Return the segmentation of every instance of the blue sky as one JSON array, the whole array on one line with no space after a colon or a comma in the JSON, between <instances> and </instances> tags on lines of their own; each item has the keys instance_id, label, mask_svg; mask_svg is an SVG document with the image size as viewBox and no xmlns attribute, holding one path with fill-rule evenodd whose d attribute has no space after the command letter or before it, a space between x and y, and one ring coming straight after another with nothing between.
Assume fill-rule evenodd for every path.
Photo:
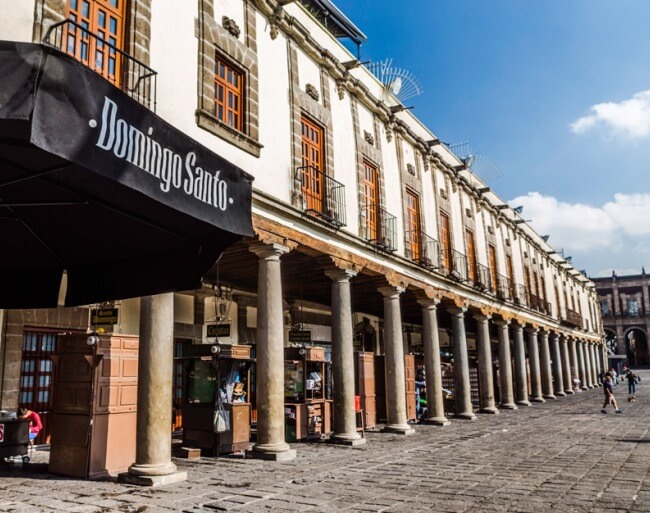
<instances>
[{"instance_id":1,"label":"blue sky","mask_svg":"<svg viewBox=\"0 0 650 513\"><path fill-rule=\"evenodd\" d=\"M474 153L490 157L503 171L499 178L484 168L488 182L503 199L524 207L524 216L540 234L550 234L549 243L573 257L573 263L593 276L640 271L642 265L650 266L650 127L650 0L546 0L445 0L335 0L336 5L369 37L361 51L362 60L393 59L393 64L415 73L422 85L425 93L406 102L443 142L469 142Z\"/></svg>"}]
</instances>

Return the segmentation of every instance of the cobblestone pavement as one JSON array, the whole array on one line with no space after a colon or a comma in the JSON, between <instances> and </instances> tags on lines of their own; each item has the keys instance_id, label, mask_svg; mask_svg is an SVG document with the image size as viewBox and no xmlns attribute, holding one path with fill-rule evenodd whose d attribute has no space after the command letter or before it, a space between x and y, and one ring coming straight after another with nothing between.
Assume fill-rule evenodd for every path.
<instances>
[{"instance_id":1,"label":"cobblestone pavement","mask_svg":"<svg viewBox=\"0 0 650 513\"><path fill-rule=\"evenodd\" d=\"M642 379L637 403L626 402L626 383L615 388L624 414L601 414L602 388L495 415L481 415L476 422L456 420L448 427L416 426L416 434L408 437L379 433L367 433L368 444L359 448L345 448L322 443L297 445L298 459L287 463L273 463L237 457L193 460L174 459L179 468L188 472L188 482L153 489L107 482L92 482L55 476L46 472L47 451L37 451L30 465L11 464L0 466L0 511L140 512L145 513L181 511L190 513L288 511L478 512L487 511L529 512L650 512L650 385L650 371L640 371Z\"/></svg>"}]
</instances>

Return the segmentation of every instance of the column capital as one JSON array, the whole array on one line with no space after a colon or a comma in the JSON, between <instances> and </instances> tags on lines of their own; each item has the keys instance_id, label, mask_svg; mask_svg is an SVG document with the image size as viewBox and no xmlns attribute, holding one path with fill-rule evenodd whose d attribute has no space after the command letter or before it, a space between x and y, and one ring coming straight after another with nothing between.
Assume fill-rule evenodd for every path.
<instances>
[{"instance_id":1,"label":"column capital","mask_svg":"<svg viewBox=\"0 0 650 513\"><path fill-rule=\"evenodd\" d=\"M453 315L459 316L463 316L467 311L467 307L450 306L446 308L447 312Z\"/></svg>"},{"instance_id":2,"label":"column capital","mask_svg":"<svg viewBox=\"0 0 650 513\"><path fill-rule=\"evenodd\" d=\"M531 325L529 325L524 328L527 334L532 335L537 335L539 331L539 328L535 326Z\"/></svg>"},{"instance_id":3,"label":"column capital","mask_svg":"<svg viewBox=\"0 0 650 513\"><path fill-rule=\"evenodd\" d=\"M393 286L382 286L377 289L383 296L385 298L398 298L405 291L405 287Z\"/></svg>"},{"instance_id":4,"label":"column capital","mask_svg":"<svg viewBox=\"0 0 650 513\"><path fill-rule=\"evenodd\" d=\"M421 298L417 300L419 301L418 302L422 307L428 309L432 309L430 308L436 309L437 307L440 303L440 299L436 298Z\"/></svg>"},{"instance_id":5,"label":"column capital","mask_svg":"<svg viewBox=\"0 0 650 513\"><path fill-rule=\"evenodd\" d=\"M283 255L289 252L292 248L275 243L254 243L249 246L249 250L258 256L258 258L263 259L277 260Z\"/></svg>"},{"instance_id":6,"label":"column capital","mask_svg":"<svg viewBox=\"0 0 650 513\"><path fill-rule=\"evenodd\" d=\"M476 321L481 322L486 322L490 320L491 319L491 315L483 313L484 312L478 311L476 312L472 312L472 316Z\"/></svg>"},{"instance_id":7,"label":"column capital","mask_svg":"<svg viewBox=\"0 0 650 513\"><path fill-rule=\"evenodd\" d=\"M351 269L342 269L333 267L331 268L325 269L325 275L329 277L333 281L338 282L342 282L349 281L350 279L355 277L358 273Z\"/></svg>"},{"instance_id":8,"label":"column capital","mask_svg":"<svg viewBox=\"0 0 650 513\"><path fill-rule=\"evenodd\" d=\"M511 322L510 321L509 319L495 318L493 318L492 321L494 324L500 327L505 327L509 326Z\"/></svg>"}]
</instances>

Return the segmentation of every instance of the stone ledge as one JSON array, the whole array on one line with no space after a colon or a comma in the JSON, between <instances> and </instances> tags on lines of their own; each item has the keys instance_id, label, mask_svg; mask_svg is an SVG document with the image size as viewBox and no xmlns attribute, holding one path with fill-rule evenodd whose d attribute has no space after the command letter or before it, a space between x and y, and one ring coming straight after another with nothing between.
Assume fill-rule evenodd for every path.
<instances>
[{"instance_id":1,"label":"stone ledge","mask_svg":"<svg viewBox=\"0 0 650 513\"><path fill-rule=\"evenodd\" d=\"M187 479L187 472L183 471L184 472L176 472L172 474L161 476L140 476L129 474L128 472L122 473L118 475L118 482L120 483L133 484L143 486L158 487L172 484L188 480Z\"/></svg>"}]
</instances>

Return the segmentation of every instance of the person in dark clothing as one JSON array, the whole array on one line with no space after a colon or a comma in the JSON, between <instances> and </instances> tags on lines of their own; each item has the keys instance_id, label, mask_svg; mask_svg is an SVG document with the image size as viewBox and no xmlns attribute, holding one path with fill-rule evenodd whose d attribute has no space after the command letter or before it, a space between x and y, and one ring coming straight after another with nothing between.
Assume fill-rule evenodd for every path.
<instances>
[{"instance_id":1,"label":"person in dark clothing","mask_svg":"<svg viewBox=\"0 0 650 513\"><path fill-rule=\"evenodd\" d=\"M610 404L615 408L614 412L618 414L622 413L618 407L613 392L613 386L612 375L608 372L605 376L605 380L603 383L603 389L605 394L605 398L601 412L603 413L607 413L606 407Z\"/></svg>"},{"instance_id":2,"label":"person in dark clothing","mask_svg":"<svg viewBox=\"0 0 650 513\"><path fill-rule=\"evenodd\" d=\"M628 402L636 401L636 388L637 384L640 380L640 378L634 371L630 369L626 374L626 378L628 385L628 395L629 393Z\"/></svg>"}]
</instances>

